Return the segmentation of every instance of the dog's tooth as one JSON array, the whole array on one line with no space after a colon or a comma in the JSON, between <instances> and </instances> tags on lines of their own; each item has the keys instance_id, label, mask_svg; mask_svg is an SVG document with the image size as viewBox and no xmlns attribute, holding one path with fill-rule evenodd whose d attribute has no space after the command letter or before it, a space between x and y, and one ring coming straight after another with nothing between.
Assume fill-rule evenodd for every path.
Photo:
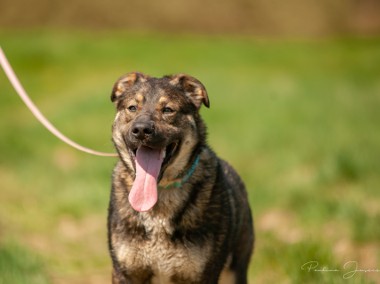
<instances>
[{"instance_id":1,"label":"dog's tooth","mask_svg":"<svg viewBox=\"0 0 380 284\"><path fill-rule=\"evenodd\" d=\"M164 147L161 152L162 159L165 159L166 155L166 151Z\"/></svg>"}]
</instances>

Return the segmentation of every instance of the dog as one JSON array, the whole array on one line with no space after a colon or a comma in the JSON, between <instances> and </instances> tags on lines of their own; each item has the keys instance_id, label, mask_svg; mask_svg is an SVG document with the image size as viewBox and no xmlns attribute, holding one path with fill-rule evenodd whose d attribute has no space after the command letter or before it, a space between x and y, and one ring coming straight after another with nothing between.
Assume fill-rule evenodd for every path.
<instances>
[{"instance_id":1,"label":"dog","mask_svg":"<svg viewBox=\"0 0 380 284\"><path fill-rule=\"evenodd\" d=\"M122 77L115 83L110 97L116 108L116 115L112 128L112 139L120 158L114 169L108 216L108 237L109 249L113 265L112 283L187 283L202 283L206 284L221 283L231 283L242 284L247 283L247 271L254 245L254 234L252 217L244 184L239 176L231 166L216 155L206 142L206 127L199 113L200 105L210 106L206 89L202 83L193 77L183 74L172 75L157 78L133 71Z\"/></svg>"}]
</instances>

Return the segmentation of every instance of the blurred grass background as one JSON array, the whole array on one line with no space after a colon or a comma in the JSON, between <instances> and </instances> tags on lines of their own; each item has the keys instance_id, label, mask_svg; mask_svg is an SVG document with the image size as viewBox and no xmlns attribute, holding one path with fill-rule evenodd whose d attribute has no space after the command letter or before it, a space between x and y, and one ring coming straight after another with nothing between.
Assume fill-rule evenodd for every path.
<instances>
[{"instance_id":1,"label":"blurred grass background","mask_svg":"<svg viewBox=\"0 0 380 284\"><path fill-rule=\"evenodd\" d=\"M284 17L290 12L272 11L262 1L247 1L256 7L267 7L242 14L242 9L229 2L207 20L203 14L217 5L207 2L198 23L193 26L189 23L197 2L187 10L180 5L172 6L154 19L147 17L160 10L159 4L147 11L135 3L128 12L136 18L141 14L146 21L129 20L112 22L111 11L103 9L108 20L94 16L101 5L99 1L87 13L75 6L58 9L41 0L35 2L42 4L23 17L17 17L16 8L24 1L9 2L3 0L0 5L0 43L24 86L44 114L65 134L79 143L101 151L113 151L111 136L114 109L109 97L113 83L121 74L138 70L155 76L183 72L193 75L204 83L209 93L211 108L201 110L209 130L209 142L219 155L232 163L246 182L255 219L257 236L256 250L250 266L250 283L380 283L380 272L358 272L350 279L343 279L343 274L354 267L343 268L348 261L357 261L359 269L380 269L380 130L380 40L375 19L346 22L350 9L341 10L339 24L322 19L334 19L330 14L324 17L310 16L311 22L296 30L297 20ZM90 156L70 148L52 136L35 120L16 95L4 74L0 71L0 283L110 283L111 266L106 243L106 220L111 174L115 159ZM321 266L342 271L325 273L302 270L302 264L317 260ZM248 19L260 11L268 11L261 18L264 28ZM228 11L237 18L242 17L235 25L229 22ZM178 16L164 21L162 17L181 10ZM374 7L371 1L356 1L363 7ZM283 15L282 22L272 24L275 15ZM56 17L44 17L50 10Z\"/></svg>"}]
</instances>

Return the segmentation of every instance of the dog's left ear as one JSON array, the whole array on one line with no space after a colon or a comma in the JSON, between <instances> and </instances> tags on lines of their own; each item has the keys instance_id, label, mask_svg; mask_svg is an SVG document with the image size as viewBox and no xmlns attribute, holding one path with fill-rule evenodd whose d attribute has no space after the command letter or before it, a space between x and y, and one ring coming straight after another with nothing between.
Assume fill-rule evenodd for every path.
<instances>
[{"instance_id":1,"label":"dog's left ear","mask_svg":"<svg viewBox=\"0 0 380 284\"><path fill-rule=\"evenodd\" d=\"M206 89L202 83L198 80L191 76L184 74L176 74L178 75L173 75L169 77L170 79L170 84L174 85L178 87L184 91L186 95L193 103L197 108L198 109L201 107L202 103L207 107L210 107L210 103L208 97Z\"/></svg>"}]
</instances>

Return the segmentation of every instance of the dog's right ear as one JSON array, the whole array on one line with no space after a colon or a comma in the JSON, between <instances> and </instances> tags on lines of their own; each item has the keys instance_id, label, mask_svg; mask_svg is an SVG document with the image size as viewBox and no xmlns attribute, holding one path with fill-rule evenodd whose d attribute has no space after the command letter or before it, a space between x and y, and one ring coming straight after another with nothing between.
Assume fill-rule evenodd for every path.
<instances>
[{"instance_id":1,"label":"dog's right ear","mask_svg":"<svg viewBox=\"0 0 380 284\"><path fill-rule=\"evenodd\" d=\"M184 91L186 95L196 107L198 109L201 107L202 103L207 107L210 107L210 103L208 97L206 89L202 83L194 77L184 74L179 74L175 75L168 76L166 77L170 79L169 83L178 87Z\"/></svg>"},{"instance_id":2,"label":"dog's right ear","mask_svg":"<svg viewBox=\"0 0 380 284\"><path fill-rule=\"evenodd\" d=\"M118 81L114 84L111 96L111 101L113 102L117 101L125 94L126 90L131 87L138 82L145 82L147 79L149 77L142 73L136 72L132 72L125 75L118 79Z\"/></svg>"}]
</instances>

